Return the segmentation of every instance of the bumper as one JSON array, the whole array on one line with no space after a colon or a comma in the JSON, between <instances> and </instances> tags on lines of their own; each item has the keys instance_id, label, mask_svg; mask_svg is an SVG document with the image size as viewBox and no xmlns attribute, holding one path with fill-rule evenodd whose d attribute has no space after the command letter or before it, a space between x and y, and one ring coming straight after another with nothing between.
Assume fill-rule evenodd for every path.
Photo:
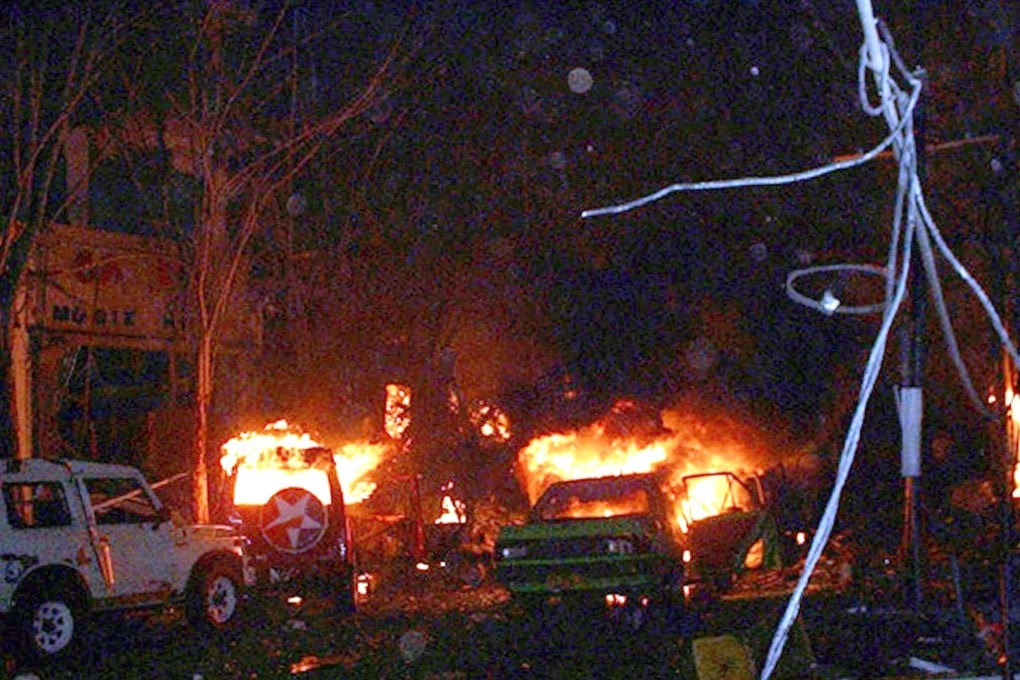
<instances>
[{"instance_id":1,"label":"bumper","mask_svg":"<svg viewBox=\"0 0 1020 680\"><path fill-rule=\"evenodd\" d=\"M660 555L619 559L527 560L505 560L497 564L496 579L514 594L540 595L581 594L605 594L631 592L639 592L651 595L660 593L668 580L664 577L668 572L665 561Z\"/></svg>"}]
</instances>

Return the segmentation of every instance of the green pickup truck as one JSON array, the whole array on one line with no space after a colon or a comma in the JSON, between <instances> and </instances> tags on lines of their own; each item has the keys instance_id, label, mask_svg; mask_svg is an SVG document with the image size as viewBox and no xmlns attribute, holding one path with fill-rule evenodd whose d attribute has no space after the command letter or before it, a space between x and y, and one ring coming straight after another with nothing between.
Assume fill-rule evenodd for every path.
<instances>
[{"instance_id":1,"label":"green pickup truck","mask_svg":"<svg viewBox=\"0 0 1020 680\"><path fill-rule=\"evenodd\" d=\"M778 566L774 525L757 485L745 483L729 472L685 476L682 487L674 490L662 475L649 473L564 481L551 484L533 506L526 523L501 527L495 546L496 578L519 603L530 609L552 603L605 605L610 612L622 611L626 620L641 623L654 611L676 613L684 608L684 583L726 588L730 576L743 570ZM686 531L680 527L681 507ZM699 494L708 491L711 495L699 500Z\"/></svg>"}]
</instances>

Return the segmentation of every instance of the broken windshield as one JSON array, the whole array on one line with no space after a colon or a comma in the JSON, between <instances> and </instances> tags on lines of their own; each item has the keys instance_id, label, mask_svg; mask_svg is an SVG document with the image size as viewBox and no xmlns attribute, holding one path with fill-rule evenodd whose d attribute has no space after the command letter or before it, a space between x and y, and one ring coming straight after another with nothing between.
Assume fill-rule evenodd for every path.
<instances>
[{"instance_id":1,"label":"broken windshield","mask_svg":"<svg viewBox=\"0 0 1020 680\"><path fill-rule=\"evenodd\" d=\"M564 482L551 485L537 502L532 512L533 518L542 521L565 519L593 519L629 515L648 514L651 510L651 503L645 479L622 476Z\"/></svg>"}]
</instances>

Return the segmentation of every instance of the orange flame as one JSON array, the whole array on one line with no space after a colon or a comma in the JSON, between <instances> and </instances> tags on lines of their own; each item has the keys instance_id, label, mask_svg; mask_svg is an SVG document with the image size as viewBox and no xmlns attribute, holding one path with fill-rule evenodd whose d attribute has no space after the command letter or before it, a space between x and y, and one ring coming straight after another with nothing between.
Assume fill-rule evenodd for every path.
<instances>
[{"instance_id":1,"label":"orange flame","mask_svg":"<svg viewBox=\"0 0 1020 680\"><path fill-rule=\"evenodd\" d=\"M755 504L750 494L741 486L729 483L724 476L689 477L684 485L685 492L674 509L677 513L677 522L686 533L691 522L722 514L731 510L752 511Z\"/></svg>"},{"instance_id":2,"label":"orange flame","mask_svg":"<svg viewBox=\"0 0 1020 680\"><path fill-rule=\"evenodd\" d=\"M329 479L325 470L309 465L298 453L311 448L326 448L306 434L294 431L284 419L266 426L262 432L244 432L222 445L220 463L225 472L235 476L234 491L234 503L238 505L264 505L276 492L288 487L301 487L311 492L324 504L330 504ZM386 453L386 446L363 443L347 443L332 453L346 504L360 503L369 497L377 486L364 477L381 463Z\"/></svg>"},{"instance_id":3,"label":"orange flame","mask_svg":"<svg viewBox=\"0 0 1020 680\"><path fill-rule=\"evenodd\" d=\"M1013 475L1014 487L1012 493L1013 498L1020 499L1020 395L1016 394L1012 388L1008 386L1005 391L1004 397L1008 412L1007 429L1007 443L1014 448L1014 456L1015 463Z\"/></svg>"},{"instance_id":4,"label":"orange flame","mask_svg":"<svg viewBox=\"0 0 1020 680\"><path fill-rule=\"evenodd\" d=\"M611 418L628 409L627 402L619 402L605 418L575 431L551 434L534 439L518 453L517 464L518 477L532 505L549 484L559 481L646 472L666 472L668 486L678 489L682 476L707 472L729 471L745 474L755 468L751 461L764 459L767 452L752 448L763 444L745 423L735 423L728 417L707 418L669 409L660 415L662 427L648 435L611 435ZM707 480L689 488L690 496L681 502L676 498L675 516L679 525L686 528L686 518L700 519L716 512L727 490L721 480Z\"/></svg>"},{"instance_id":5,"label":"orange flame","mask_svg":"<svg viewBox=\"0 0 1020 680\"><path fill-rule=\"evenodd\" d=\"M386 399L384 419L384 429L389 436L394 439L401 439L410 424L411 388L405 385L391 383L386 385Z\"/></svg>"},{"instance_id":6,"label":"orange flame","mask_svg":"<svg viewBox=\"0 0 1020 680\"><path fill-rule=\"evenodd\" d=\"M467 520L465 503L453 497L452 493L453 482L448 482L442 486L441 490L445 493L441 501L441 515L435 520L435 524L464 524Z\"/></svg>"},{"instance_id":7,"label":"orange flame","mask_svg":"<svg viewBox=\"0 0 1020 680\"><path fill-rule=\"evenodd\" d=\"M384 460L388 447L384 444L376 444L356 442L344 444L334 454L334 459L346 503L351 504L360 503L370 497L377 487L376 483L365 479L366 475L376 468Z\"/></svg>"},{"instance_id":8,"label":"orange flame","mask_svg":"<svg viewBox=\"0 0 1020 680\"><path fill-rule=\"evenodd\" d=\"M634 441L607 438L604 424L597 423L581 430L560 434L552 434L532 440L518 455L519 470L523 473L525 489L532 505L549 484L559 481L653 471L659 464L667 460L668 452L661 441L643 445Z\"/></svg>"}]
</instances>

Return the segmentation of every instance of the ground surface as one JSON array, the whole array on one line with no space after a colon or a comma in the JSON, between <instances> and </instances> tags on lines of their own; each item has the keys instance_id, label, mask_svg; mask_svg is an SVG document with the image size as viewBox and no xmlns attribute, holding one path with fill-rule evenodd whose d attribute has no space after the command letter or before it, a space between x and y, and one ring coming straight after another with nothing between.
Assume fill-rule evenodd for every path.
<instances>
[{"instance_id":1,"label":"ground surface","mask_svg":"<svg viewBox=\"0 0 1020 680\"><path fill-rule=\"evenodd\" d=\"M554 610L536 618L517 608L503 589L489 581L475 588L444 580L412 579L378 589L354 616L333 612L327 600L310 600L296 607L280 599L250 601L242 628L223 638L197 636L174 610L159 616L98 624L80 662L71 667L40 669L7 667L7 678L30 674L47 679L133 678L201 680L269 678L417 678L425 679L486 678L695 678L690 639L735 631L759 659L770 638L774 621L786 601L782 598L742 601L715 608L704 616L636 631L598 613ZM920 636L912 623L895 612L848 614L842 603L819 600L804 607L805 638L790 637L791 665L785 666L785 677L871 677L904 673L904 664L912 653L934 655L915 647ZM972 646L970 639L950 639L944 631L927 636L933 647Z\"/></svg>"}]
</instances>

